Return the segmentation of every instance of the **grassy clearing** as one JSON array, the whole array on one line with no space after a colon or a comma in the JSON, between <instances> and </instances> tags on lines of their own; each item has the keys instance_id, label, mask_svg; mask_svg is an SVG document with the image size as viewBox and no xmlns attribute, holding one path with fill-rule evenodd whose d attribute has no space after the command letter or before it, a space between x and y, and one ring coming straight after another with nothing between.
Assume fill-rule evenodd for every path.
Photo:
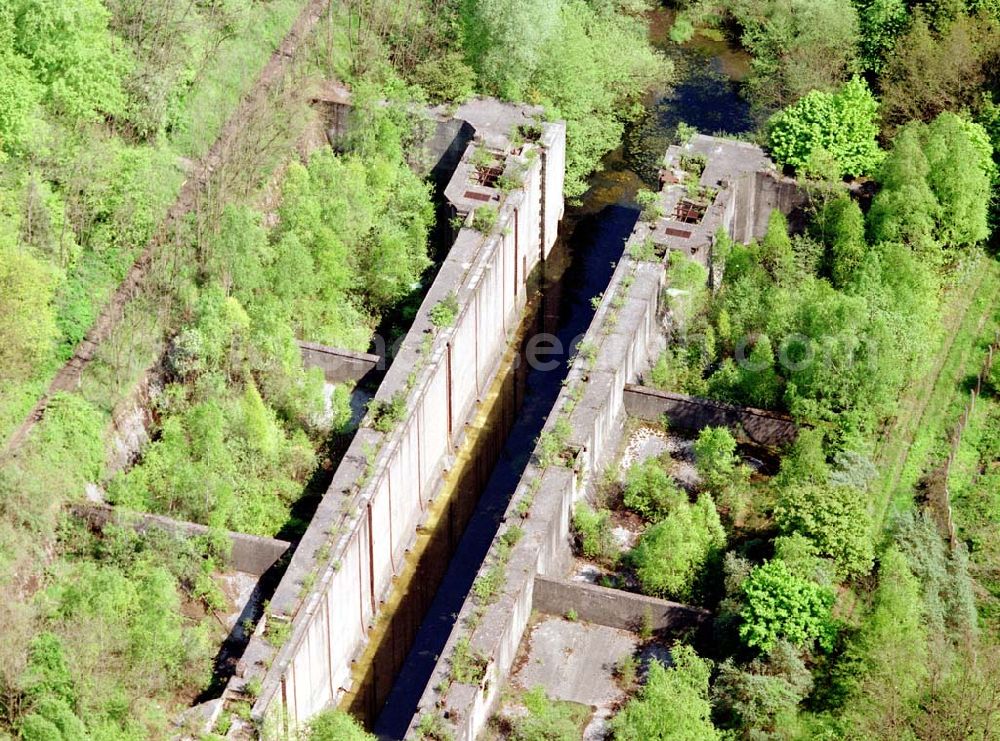
<instances>
[{"instance_id":1,"label":"grassy clearing","mask_svg":"<svg viewBox=\"0 0 1000 741\"><path fill-rule=\"evenodd\" d=\"M992 316L1000 284L1000 265L991 258L983 257L969 270L969 281L956 287L950 295L943 316L940 353L924 376L909 388L899 404L900 410L880 444L877 454L881 473L872 488L882 506L877 521L884 522L889 512L904 509L911 500L914 488L931 464L947 455L948 434L967 399L967 391L961 383L971 371L978 371L986 344L992 337L996 323Z\"/></svg>"}]
</instances>

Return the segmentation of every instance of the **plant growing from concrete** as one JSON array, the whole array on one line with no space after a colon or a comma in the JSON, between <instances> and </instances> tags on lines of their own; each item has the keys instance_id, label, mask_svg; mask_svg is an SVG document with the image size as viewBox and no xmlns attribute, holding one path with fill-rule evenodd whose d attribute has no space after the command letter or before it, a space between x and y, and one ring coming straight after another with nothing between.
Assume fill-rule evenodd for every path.
<instances>
[{"instance_id":1,"label":"plant growing from concrete","mask_svg":"<svg viewBox=\"0 0 1000 741\"><path fill-rule=\"evenodd\" d=\"M472 649L468 637L464 636L457 639L450 661L450 675L453 682L477 686L484 678L487 662L486 658Z\"/></svg>"},{"instance_id":2,"label":"plant growing from concrete","mask_svg":"<svg viewBox=\"0 0 1000 741\"><path fill-rule=\"evenodd\" d=\"M491 234L497 223L498 217L498 213L497 209L491 206L485 205L477 208L473 213L472 228L484 234Z\"/></svg>"},{"instance_id":3,"label":"plant growing from concrete","mask_svg":"<svg viewBox=\"0 0 1000 741\"><path fill-rule=\"evenodd\" d=\"M611 723L614 739L624 741L637 741L651 739L675 739L687 741L715 741L722 738L711 722L711 704L709 700L709 680L711 669L709 662L699 658L690 646L679 645L672 650L672 665L668 668L656 660L650 661L646 683L636 697L632 698Z\"/></svg>"},{"instance_id":4,"label":"plant growing from concrete","mask_svg":"<svg viewBox=\"0 0 1000 741\"><path fill-rule=\"evenodd\" d=\"M590 709L574 703L555 701L547 696L543 686L538 686L523 694L521 700L527 713L512 719L512 741L578 741L581 737L581 727L583 719L589 714Z\"/></svg>"},{"instance_id":5,"label":"plant growing from concrete","mask_svg":"<svg viewBox=\"0 0 1000 741\"><path fill-rule=\"evenodd\" d=\"M244 694L253 700L259 697L262 690L262 678L258 675L253 677L244 684L243 689Z\"/></svg>"},{"instance_id":6,"label":"plant growing from concrete","mask_svg":"<svg viewBox=\"0 0 1000 741\"><path fill-rule=\"evenodd\" d=\"M616 662L614 669L614 674L620 685L625 691L630 693L634 687L638 674L639 662L633 654L627 654Z\"/></svg>"},{"instance_id":7,"label":"plant growing from concrete","mask_svg":"<svg viewBox=\"0 0 1000 741\"><path fill-rule=\"evenodd\" d=\"M469 158L469 162L479 171L484 171L496 166L497 162L496 156L486 146L482 145L475 148L473 152Z\"/></svg>"},{"instance_id":8,"label":"plant growing from concrete","mask_svg":"<svg viewBox=\"0 0 1000 741\"><path fill-rule=\"evenodd\" d=\"M404 392L398 390L388 401L375 399L371 400L368 405L368 413L371 426L378 431L385 433L390 433L405 416L406 412L406 396Z\"/></svg>"},{"instance_id":9,"label":"plant growing from concrete","mask_svg":"<svg viewBox=\"0 0 1000 741\"><path fill-rule=\"evenodd\" d=\"M491 604L499 595L506 582L506 567L512 550L523 535L523 529L517 525L512 525L499 537L497 545L493 550L494 563L486 572L477 578L473 585L473 593L481 605Z\"/></svg>"},{"instance_id":10,"label":"plant growing from concrete","mask_svg":"<svg viewBox=\"0 0 1000 741\"><path fill-rule=\"evenodd\" d=\"M290 621L276 619L272 616L268 616L264 636L272 646L280 649L291 635L291 630L292 626Z\"/></svg>"},{"instance_id":11,"label":"plant growing from concrete","mask_svg":"<svg viewBox=\"0 0 1000 741\"><path fill-rule=\"evenodd\" d=\"M651 237L647 237L641 241L634 243L630 250L630 254L632 258L639 261L652 262L658 262L662 256L662 251Z\"/></svg>"},{"instance_id":12,"label":"plant growing from concrete","mask_svg":"<svg viewBox=\"0 0 1000 741\"><path fill-rule=\"evenodd\" d=\"M647 594L681 600L692 599L696 579L706 564L720 554L726 543L726 536L711 496L703 493L695 506L682 502L667 516L644 531L636 546L629 555L642 591Z\"/></svg>"},{"instance_id":13,"label":"plant growing from concrete","mask_svg":"<svg viewBox=\"0 0 1000 741\"><path fill-rule=\"evenodd\" d=\"M434 305L429 312L429 318L431 322L435 327L440 328L449 327L453 325L457 317L459 307L456 292L449 292L447 296Z\"/></svg>"},{"instance_id":14,"label":"plant growing from concrete","mask_svg":"<svg viewBox=\"0 0 1000 741\"><path fill-rule=\"evenodd\" d=\"M525 167L518 162L507 167L502 175L500 175L497 181L497 187L503 194L508 194L523 187L524 183Z\"/></svg>"},{"instance_id":15,"label":"plant growing from concrete","mask_svg":"<svg viewBox=\"0 0 1000 741\"><path fill-rule=\"evenodd\" d=\"M565 619L570 622L577 622L579 618L578 612L574 608L570 608L565 614Z\"/></svg>"},{"instance_id":16,"label":"plant growing from concrete","mask_svg":"<svg viewBox=\"0 0 1000 741\"><path fill-rule=\"evenodd\" d=\"M591 341L584 341L579 344L577 348L577 353L585 362L587 370L592 370L597 358L598 350L597 344Z\"/></svg>"},{"instance_id":17,"label":"plant growing from concrete","mask_svg":"<svg viewBox=\"0 0 1000 741\"><path fill-rule=\"evenodd\" d=\"M575 508L572 522L582 554L586 557L608 566L616 564L620 557L620 547L614 534L610 511L606 509L595 510L587 503L582 501L577 503Z\"/></svg>"},{"instance_id":18,"label":"plant growing from concrete","mask_svg":"<svg viewBox=\"0 0 1000 741\"><path fill-rule=\"evenodd\" d=\"M303 741L375 741L375 737L371 734L367 733L357 721L345 712L341 710L327 710L314 717L308 724L305 736Z\"/></svg>"},{"instance_id":19,"label":"plant growing from concrete","mask_svg":"<svg viewBox=\"0 0 1000 741\"><path fill-rule=\"evenodd\" d=\"M660 203L660 194L648 189L640 189L636 195L636 202L640 209L640 219L645 221L654 222L659 219L664 217L665 214Z\"/></svg>"},{"instance_id":20,"label":"plant growing from concrete","mask_svg":"<svg viewBox=\"0 0 1000 741\"><path fill-rule=\"evenodd\" d=\"M626 473L623 500L624 505L648 521L653 522L665 517L687 501L687 496L677 485L667 471L663 460L651 457L631 465Z\"/></svg>"},{"instance_id":21,"label":"plant growing from concrete","mask_svg":"<svg viewBox=\"0 0 1000 741\"><path fill-rule=\"evenodd\" d=\"M565 418L560 417L550 430L545 431L540 435L537 446L538 465L543 469L549 466L566 460L567 448L567 443L572 431L570 424Z\"/></svg>"},{"instance_id":22,"label":"plant growing from concrete","mask_svg":"<svg viewBox=\"0 0 1000 741\"><path fill-rule=\"evenodd\" d=\"M416 730L419 735L417 739L429 741L453 741L454 737L443 718L435 714L429 713L423 713L420 718Z\"/></svg>"},{"instance_id":23,"label":"plant growing from concrete","mask_svg":"<svg viewBox=\"0 0 1000 741\"><path fill-rule=\"evenodd\" d=\"M708 160L706 156L700 152L694 154L681 156L679 162L681 168L686 172L696 177L700 178L707 164Z\"/></svg>"}]
</instances>

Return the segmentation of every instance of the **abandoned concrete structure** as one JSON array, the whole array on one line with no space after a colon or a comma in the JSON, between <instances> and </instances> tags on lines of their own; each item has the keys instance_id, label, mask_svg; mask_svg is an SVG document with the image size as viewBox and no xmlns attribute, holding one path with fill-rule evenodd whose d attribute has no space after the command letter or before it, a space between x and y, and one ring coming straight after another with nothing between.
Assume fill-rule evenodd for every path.
<instances>
[{"instance_id":1,"label":"abandoned concrete structure","mask_svg":"<svg viewBox=\"0 0 1000 741\"><path fill-rule=\"evenodd\" d=\"M365 424L357 432L286 571L225 693L230 697L245 697L247 684L254 683L253 726L266 737L285 737L322 709L336 703L352 685L352 662L361 654L425 515L465 436L465 427L496 373L526 302L529 278L552 247L563 210L562 196L566 132L563 123L536 123L536 110L477 100L438 122L427 143L431 175L452 171L445 192L451 210L463 223L379 389ZM304 346L308 359L325 366L332 355ZM439 305L452 307L445 321L431 313ZM364 367L371 359L352 357L347 362ZM234 738L251 730L246 726L229 731ZM480 216L483 208L493 211L492 219Z\"/></svg>"},{"instance_id":2,"label":"abandoned concrete structure","mask_svg":"<svg viewBox=\"0 0 1000 741\"><path fill-rule=\"evenodd\" d=\"M795 181L782 175L759 147L743 142L696 134L686 144L670 146L665 155L660 178L661 188L657 204L653 209L646 236L662 249L677 250L711 268L714 262L711 258L712 245L720 227L735 241L746 243L765 234L770 213L775 207L787 215L803 204L803 194Z\"/></svg>"},{"instance_id":3,"label":"abandoned concrete structure","mask_svg":"<svg viewBox=\"0 0 1000 741\"><path fill-rule=\"evenodd\" d=\"M513 496L493 548L495 554L507 531L516 525L520 536L505 557L504 584L497 597L485 605L471 595L466 599L444 651L426 687L406 737L416 737L423 715L436 715L458 741L476 739L484 729L510 673L533 610L551 613L572 608L581 619L612 628L625 627L643 610L657 630L697 625L707 617L699 610L567 579L572 560L570 524L572 509L618 449L626 417L655 418L666 412L672 425L698 427L707 424L731 424L750 441L775 447L794 438L795 426L789 419L766 411L742 409L674 394L649 393L632 385L648 367L662 345L666 280L666 250L678 250L709 265L713 236L720 227L740 242L764 235L772 209L789 212L802 201L793 184L778 175L759 147L700 135L683 147L672 147L667 154L662 189L658 196L664 215L637 224L583 341L589 350L578 355L542 434L563 446L556 463L537 449ZM464 684L456 679L450 665L458 642L483 665L478 683ZM690 189L704 195L704 210L692 222L686 192ZM649 238L666 249L655 251L639 249ZM697 157L691 171L678 166L684 157ZM494 555L481 568L481 576L497 561ZM557 433L557 424L570 433Z\"/></svg>"}]
</instances>

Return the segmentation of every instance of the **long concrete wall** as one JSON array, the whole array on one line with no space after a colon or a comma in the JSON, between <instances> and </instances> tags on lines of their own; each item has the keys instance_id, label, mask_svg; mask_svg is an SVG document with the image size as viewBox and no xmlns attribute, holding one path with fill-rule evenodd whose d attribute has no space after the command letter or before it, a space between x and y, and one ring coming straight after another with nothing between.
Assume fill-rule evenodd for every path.
<instances>
[{"instance_id":1,"label":"long concrete wall","mask_svg":"<svg viewBox=\"0 0 1000 741\"><path fill-rule=\"evenodd\" d=\"M89 523L91 527L100 530L110 525L132 528L138 532L146 532L150 530L159 530L181 538L201 537L210 534L210 528L201 524L177 520L164 516L138 512L117 510L110 505L82 504L71 505L74 516ZM277 539L235 532L227 532L231 545L228 565L235 570L261 577L289 551L291 543Z\"/></svg>"},{"instance_id":2,"label":"long concrete wall","mask_svg":"<svg viewBox=\"0 0 1000 741\"><path fill-rule=\"evenodd\" d=\"M561 578L572 558L569 540L571 514L574 503L582 496L589 476L607 463L616 446L625 413L625 384L649 366L648 350L658 329L665 272L663 264L637 261L625 254L620 261L583 342L597 351L593 361L581 353L575 360L542 435L552 435L561 418L569 423L570 433L565 445L572 454L572 464L540 467L537 450L514 494L504 520L522 527L523 535L509 557L503 594L482 615L474 597L467 598L444 651L423 694L407 737L416 736L416 728L422 713L446 714L457 741L474 741L486 725L514 661L535 601L538 576ZM458 641L468 639L471 649L487 659L483 679L475 686L450 682L450 658ZM524 520L517 513L518 504L527 496L533 502ZM635 238L646 237L641 226ZM437 689L448 686L443 696ZM488 559L482 572L491 567Z\"/></svg>"},{"instance_id":3,"label":"long concrete wall","mask_svg":"<svg viewBox=\"0 0 1000 741\"><path fill-rule=\"evenodd\" d=\"M768 447L778 447L794 442L799 429L791 417L771 411L729 404L722 402L659 390L639 385L627 384L624 390L625 408L629 416L648 421L658 421L665 416L670 427L690 432L697 432L707 426L725 426L732 431L738 442L747 443Z\"/></svg>"},{"instance_id":4,"label":"long concrete wall","mask_svg":"<svg viewBox=\"0 0 1000 741\"><path fill-rule=\"evenodd\" d=\"M348 382L359 383L368 380L375 371L384 368L384 358L378 355L334 348L311 342L296 341L301 353L304 368L318 368L322 371L327 382L333 384Z\"/></svg>"},{"instance_id":5,"label":"long concrete wall","mask_svg":"<svg viewBox=\"0 0 1000 741\"><path fill-rule=\"evenodd\" d=\"M364 425L357 433L271 601L269 613L248 647L228 691L237 692L252 676L261 680L261 689L251 713L265 737L286 737L317 712L335 702L351 685L351 662L360 654L431 499L435 496L464 436L464 427L493 379L526 302L528 275L552 247L556 232L547 220L557 221L562 212L562 169L565 130L563 124L548 124L543 135L544 156L524 161L523 187L503 199L496 228L487 236L468 228L461 229L377 393L375 400L386 403L398 396L405 398L405 415L388 434ZM453 293L460 307L453 326L435 329L428 316L431 309ZM280 647L272 646L266 634L281 622L290 624L288 637Z\"/></svg>"},{"instance_id":6,"label":"long concrete wall","mask_svg":"<svg viewBox=\"0 0 1000 741\"><path fill-rule=\"evenodd\" d=\"M644 595L603 587L596 584L536 575L533 590L533 609L546 614L564 616L572 610L578 620L619 629L635 631L648 630L654 631L676 630L700 626L711 618L711 613L703 609Z\"/></svg>"}]
</instances>

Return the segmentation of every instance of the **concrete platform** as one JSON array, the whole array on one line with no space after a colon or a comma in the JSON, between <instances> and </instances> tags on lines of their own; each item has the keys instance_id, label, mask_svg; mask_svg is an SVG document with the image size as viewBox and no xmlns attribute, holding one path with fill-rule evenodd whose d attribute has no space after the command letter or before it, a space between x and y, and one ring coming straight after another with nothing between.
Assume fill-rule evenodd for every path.
<instances>
[{"instance_id":1,"label":"concrete platform","mask_svg":"<svg viewBox=\"0 0 1000 741\"><path fill-rule=\"evenodd\" d=\"M518 690L528 690L540 685L544 687L548 696L554 699L576 702L594 708L594 713L585 731L584 740L605 738L607 720L611 717L613 709L626 697L614 676L614 667L619 660L638 651L640 640L634 633L583 622L573 622L562 618L543 616L529 629L522 642L516 670L509 683Z\"/></svg>"}]
</instances>

